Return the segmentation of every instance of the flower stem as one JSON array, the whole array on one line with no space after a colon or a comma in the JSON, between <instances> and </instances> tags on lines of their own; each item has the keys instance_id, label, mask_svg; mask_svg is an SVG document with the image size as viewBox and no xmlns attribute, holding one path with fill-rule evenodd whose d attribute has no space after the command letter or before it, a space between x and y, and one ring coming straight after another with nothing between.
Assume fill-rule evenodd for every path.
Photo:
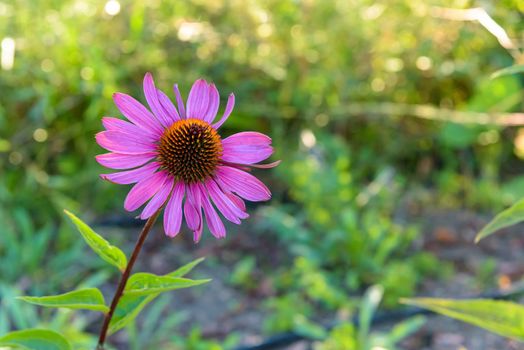
<instances>
[{"instance_id":1,"label":"flower stem","mask_svg":"<svg viewBox=\"0 0 524 350\"><path fill-rule=\"evenodd\" d=\"M109 312L106 315L100 332L97 350L103 350L106 337L108 331L109 325L119 301L123 294L124 289L129 278L133 267L146 238L158 216L161 210L159 210L149 218L145 224L136 243L129 261L120 279L118 286L111 303Z\"/></svg>"}]
</instances>

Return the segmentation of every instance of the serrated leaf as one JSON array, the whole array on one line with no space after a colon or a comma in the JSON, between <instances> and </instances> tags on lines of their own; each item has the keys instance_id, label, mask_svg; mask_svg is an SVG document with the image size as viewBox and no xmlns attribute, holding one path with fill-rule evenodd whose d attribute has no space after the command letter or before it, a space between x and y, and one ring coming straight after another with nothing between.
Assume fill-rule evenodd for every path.
<instances>
[{"instance_id":1,"label":"serrated leaf","mask_svg":"<svg viewBox=\"0 0 524 350\"><path fill-rule=\"evenodd\" d=\"M57 308L80 309L84 309L97 311L108 312L109 308L105 304L104 298L101 292L95 288L90 288L86 289L82 289L58 295L52 296L35 297L27 296L19 297L17 298L29 303L41 306Z\"/></svg>"},{"instance_id":2,"label":"serrated leaf","mask_svg":"<svg viewBox=\"0 0 524 350\"><path fill-rule=\"evenodd\" d=\"M486 299L460 300L428 298L416 298L412 299L404 299L400 302L431 310L437 313L469 323L506 337L524 341L524 307L516 303Z\"/></svg>"},{"instance_id":3,"label":"serrated leaf","mask_svg":"<svg viewBox=\"0 0 524 350\"><path fill-rule=\"evenodd\" d=\"M475 243L503 228L511 226L520 222L524 221L524 199L522 199L509 208L501 212L480 231L475 238Z\"/></svg>"},{"instance_id":4,"label":"serrated leaf","mask_svg":"<svg viewBox=\"0 0 524 350\"><path fill-rule=\"evenodd\" d=\"M507 67L499 70L490 75L490 79L494 79L502 76L515 74L518 73L524 73L524 65L512 65L514 66Z\"/></svg>"},{"instance_id":5,"label":"serrated leaf","mask_svg":"<svg viewBox=\"0 0 524 350\"><path fill-rule=\"evenodd\" d=\"M73 214L66 210L64 211L69 217L75 225L89 246L105 261L117 267L120 271L124 271L127 265L127 260L125 255L119 248L112 245L109 242L99 235L80 219Z\"/></svg>"},{"instance_id":6,"label":"serrated leaf","mask_svg":"<svg viewBox=\"0 0 524 350\"><path fill-rule=\"evenodd\" d=\"M50 330L38 329L29 329L27 330L15 331L0 337L0 347L15 347L30 350L71 350L71 346L63 336L56 332Z\"/></svg>"},{"instance_id":7,"label":"serrated leaf","mask_svg":"<svg viewBox=\"0 0 524 350\"><path fill-rule=\"evenodd\" d=\"M124 327L130 322L136 318L136 317L145 306L156 298L160 293L145 295L130 295L124 294L120 300L114 314L109 327L109 333L113 333ZM203 258L199 258L166 275L168 277L182 277L193 269L197 265L205 259Z\"/></svg>"},{"instance_id":8,"label":"serrated leaf","mask_svg":"<svg viewBox=\"0 0 524 350\"><path fill-rule=\"evenodd\" d=\"M193 280L184 278L165 276L160 276L150 273L136 273L130 277L123 294L132 295L144 295L155 294L168 291L196 286L210 281L209 279L197 280Z\"/></svg>"}]
</instances>

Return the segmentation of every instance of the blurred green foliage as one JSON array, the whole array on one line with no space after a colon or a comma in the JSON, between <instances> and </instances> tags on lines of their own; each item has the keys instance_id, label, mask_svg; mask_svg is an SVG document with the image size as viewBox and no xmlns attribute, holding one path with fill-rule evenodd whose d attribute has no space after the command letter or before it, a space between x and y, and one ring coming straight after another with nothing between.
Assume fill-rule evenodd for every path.
<instances>
[{"instance_id":1,"label":"blurred green foliage","mask_svg":"<svg viewBox=\"0 0 524 350\"><path fill-rule=\"evenodd\" d=\"M81 279L92 263L76 264L82 248L69 226L63 227L60 215L64 207L97 215L123 212L122 200L127 189L100 181L97 174L104 171L92 158L103 151L94 143L94 134L101 130L100 117L119 115L110 98L116 90L142 98L141 81L145 71L152 71L159 87L168 92L176 81L186 97L191 84L198 76L214 80L224 99L230 91L237 95L237 108L223 129L226 135L244 129L263 131L273 138L281 164L270 179L276 200L263 210L259 229L277 237L280 245L287 247L291 263L274 274L278 297L267 302L278 317L266 321L270 330L290 329L309 321L318 306L330 310L352 308L356 300L347 297L376 282L385 285L385 305L393 306L397 297L411 295L422 277L435 273L433 256L414 252L413 243L420 233L416 226L405 224L402 204L403 195L422 190L431 192L426 206L468 207L493 210L524 196L524 186L517 176L522 169L524 133L511 127L453 123L453 112L516 112L522 108L521 77L509 76L489 80L490 73L512 64L514 59L479 23L448 20L434 16L433 6L460 8L484 6L510 37L520 37L523 27L524 1L435 0L430 3L413 0L371 1L269 0L164 1L22 0L0 2L0 37L3 55L10 37L15 41L13 68L4 61L0 77L0 282L14 289L1 295L57 291L77 283L70 276ZM250 258L237 266L230 282L250 288L257 284L250 277L255 261ZM426 118L421 107L404 112L406 104L436 107L435 118ZM11 324L19 317L4 307L0 313L0 325ZM198 350L200 335L197 330L190 337ZM328 342L319 348L330 349Z\"/></svg>"},{"instance_id":2,"label":"blurred green foliage","mask_svg":"<svg viewBox=\"0 0 524 350\"><path fill-rule=\"evenodd\" d=\"M286 265L273 273L278 296L267 303L271 313L266 321L266 329L271 332L293 329L299 333L305 325L318 317L319 310L330 311L352 310L359 301L354 293L371 284L380 283L385 289L384 304L387 308L396 306L399 297L414 295L418 283L425 277L444 277L450 266L439 262L431 254L413 251L410 247L419 234L417 227L394 223L394 217L404 181L387 165L368 184L357 163L353 165L352 148L339 137L326 134L314 134L310 131L302 136L319 143L313 147L303 147L295 152L293 159L289 158L284 166L276 170L289 187L290 201L263 208L259 229L267 234L274 234L290 252L295 262L290 266Z\"/></svg>"}]
</instances>

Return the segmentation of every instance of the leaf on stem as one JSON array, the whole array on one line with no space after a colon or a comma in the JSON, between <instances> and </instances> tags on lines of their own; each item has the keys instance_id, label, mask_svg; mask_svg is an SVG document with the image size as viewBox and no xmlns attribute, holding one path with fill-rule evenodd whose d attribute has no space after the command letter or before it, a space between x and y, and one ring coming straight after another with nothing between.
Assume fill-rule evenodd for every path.
<instances>
[{"instance_id":1,"label":"leaf on stem","mask_svg":"<svg viewBox=\"0 0 524 350\"><path fill-rule=\"evenodd\" d=\"M188 273L195 267L203 261L206 259L202 257L201 257L189 263L166 275L166 276L171 277L182 277Z\"/></svg>"},{"instance_id":2,"label":"leaf on stem","mask_svg":"<svg viewBox=\"0 0 524 350\"><path fill-rule=\"evenodd\" d=\"M475 243L501 229L518 223L524 221L524 199L522 199L509 208L501 212L480 231L475 238Z\"/></svg>"},{"instance_id":3,"label":"leaf on stem","mask_svg":"<svg viewBox=\"0 0 524 350\"><path fill-rule=\"evenodd\" d=\"M109 333L114 333L124 327L130 322L133 321L145 306L156 298L160 293L144 295L129 294L125 293L120 300L114 314L109 327ZM167 277L177 278L182 277L191 271L196 266L204 260L204 258L199 258L164 276Z\"/></svg>"},{"instance_id":4,"label":"leaf on stem","mask_svg":"<svg viewBox=\"0 0 524 350\"><path fill-rule=\"evenodd\" d=\"M168 291L196 286L210 281L210 279L194 280L184 278L165 276L160 276L150 273L136 273L130 277L123 294L132 295L144 295L155 294Z\"/></svg>"},{"instance_id":5,"label":"leaf on stem","mask_svg":"<svg viewBox=\"0 0 524 350\"><path fill-rule=\"evenodd\" d=\"M65 214L67 214L82 235L89 246L105 261L117 267L120 271L124 271L127 265L127 260L125 255L119 248L112 245L109 242L99 235L80 219L70 212L64 209Z\"/></svg>"},{"instance_id":6,"label":"leaf on stem","mask_svg":"<svg viewBox=\"0 0 524 350\"><path fill-rule=\"evenodd\" d=\"M101 292L95 288L89 288L87 289L82 289L58 295L52 296L35 297L27 296L17 297L21 300L33 304L46 307L76 309L84 309L104 312L108 312L109 308L105 304L104 298Z\"/></svg>"},{"instance_id":7,"label":"leaf on stem","mask_svg":"<svg viewBox=\"0 0 524 350\"><path fill-rule=\"evenodd\" d=\"M511 302L486 299L461 300L428 298L402 299L402 303L428 309L440 314L466 322L480 327L503 336L520 340L524 340L524 306Z\"/></svg>"},{"instance_id":8,"label":"leaf on stem","mask_svg":"<svg viewBox=\"0 0 524 350\"><path fill-rule=\"evenodd\" d=\"M15 331L0 337L0 347L13 347L31 350L72 350L71 346L63 336L54 331L41 329L26 329L28 330Z\"/></svg>"}]
</instances>

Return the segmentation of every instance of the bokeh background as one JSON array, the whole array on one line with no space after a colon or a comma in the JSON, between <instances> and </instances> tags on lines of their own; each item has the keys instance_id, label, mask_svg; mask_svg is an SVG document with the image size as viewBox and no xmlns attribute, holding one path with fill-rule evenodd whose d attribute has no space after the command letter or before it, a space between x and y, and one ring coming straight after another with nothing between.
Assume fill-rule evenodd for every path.
<instances>
[{"instance_id":1,"label":"bokeh background","mask_svg":"<svg viewBox=\"0 0 524 350\"><path fill-rule=\"evenodd\" d=\"M352 319L370 299L364 292L372 285L381 285L384 292L378 313L401 308L399 298L417 295L468 296L511 288L524 272L517 264L524 241L511 233L475 246L474 233L496 212L524 196L523 163L524 147L522 75L490 76L498 70L524 61L521 52L524 0L451 1L283 0L144 1L134 0L3 0L0 4L0 334L16 329L37 326L59 329L68 334L78 349L90 349L101 321L97 314L42 310L15 300L14 296L58 294L82 285L99 287L111 297L117 276L91 253L61 212L66 207L94 226L97 231L129 253L141 223L121 207L128 188L103 182L97 175L105 170L95 162L94 155L104 152L93 139L101 128L101 116L119 116L110 96L117 90L144 100L141 88L144 72L153 72L157 85L172 96L172 85L177 81L185 97L193 81L201 76L216 83L224 105L230 91L237 96L236 108L223 129L223 136L243 130L256 130L272 136L280 167L256 172L273 190L272 202L251 206L251 217L245 225L229 227L227 239L217 242L209 234L196 246L187 231L172 240L165 237L159 225L145 247L138 269L166 273L198 256L208 257L193 276L214 278L212 284L164 296L146 309L138 321L111 339L117 349L232 349L241 345L256 344L273 335L294 330L310 339L286 348L323 350L354 349L404 349L508 348L506 340L439 318L399 318L378 329L352 325Z\"/></svg>"}]
</instances>

